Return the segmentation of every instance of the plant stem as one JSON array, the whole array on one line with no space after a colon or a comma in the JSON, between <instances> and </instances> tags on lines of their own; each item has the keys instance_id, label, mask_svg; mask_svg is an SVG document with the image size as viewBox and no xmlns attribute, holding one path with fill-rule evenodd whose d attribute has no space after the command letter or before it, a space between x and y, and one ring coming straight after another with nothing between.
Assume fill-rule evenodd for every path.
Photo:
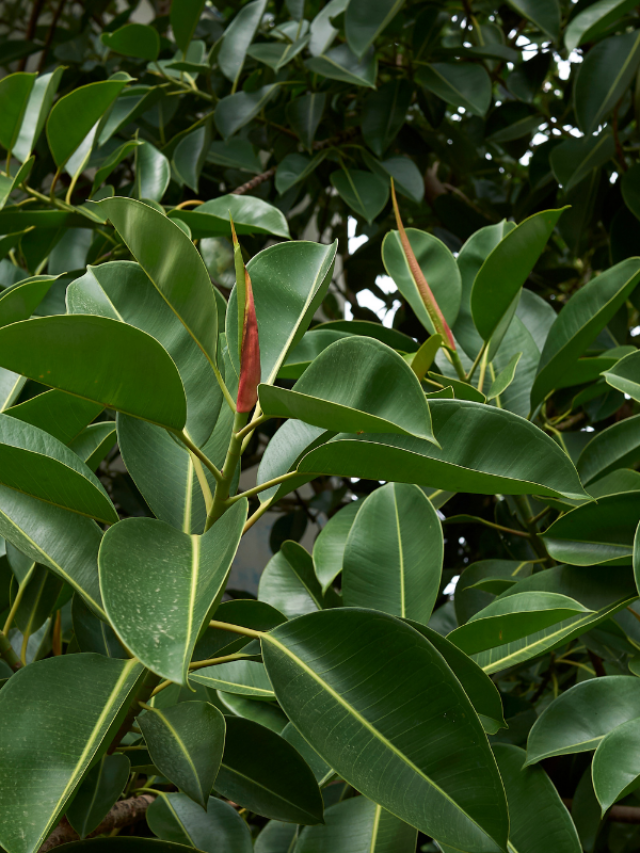
<instances>
[{"instance_id":1,"label":"plant stem","mask_svg":"<svg viewBox=\"0 0 640 853\"><path fill-rule=\"evenodd\" d=\"M237 653L201 661L192 662L189 666L189 670L193 670L205 667L212 666L236 660L243 660L248 658L249 656Z\"/></svg>"},{"instance_id":2,"label":"plant stem","mask_svg":"<svg viewBox=\"0 0 640 853\"><path fill-rule=\"evenodd\" d=\"M215 620L211 620L209 623L209 627L238 634L256 639L260 639L265 636L266 632L258 631L249 628Z\"/></svg>"},{"instance_id":3,"label":"plant stem","mask_svg":"<svg viewBox=\"0 0 640 853\"><path fill-rule=\"evenodd\" d=\"M232 412L236 413L236 404L232 397L216 364L211 360L210 363L216 379L222 391L224 397Z\"/></svg>"},{"instance_id":4,"label":"plant stem","mask_svg":"<svg viewBox=\"0 0 640 853\"><path fill-rule=\"evenodd\" d=\"M264 414L252 420L249 424L239 431L238 436L242 439L249 435L261 424L271 419L271 416L265 415Z\"/></svg>"},{"instance_id":5,"label":"plant stem","mask_svg":"<svg viewBox=\"0 0 640 853\"><path fill-rule=\"evenodd\" d=\"M222 476L216 486L212 507L207 517L205 532L219 519L228 507L229 492L232 480L241 455L242 439L239 434L245 425L248 418L248 413L236 412L234 419L233 429L222 471Z\"/></svg>"},{"instance_id":6,"label":"plant stem","mask_svg":"<svg viewBox=\"0 0 640 853\"><path fill-rule=\"evenodd\" d=\"M1 633L7 635L26 590L28 582L35 570L35 564L33 564L24 577L22 582L19 586L17 593Z\"/></svg>"},{"instance_id":7,"label":"plant stem","mask_svg":"<svg viewBox=\"0 0 640 853\"><path fill-rule=\"evenodd\" d=\"M11 644L8 638L4 633L0 632L0 655L15 672L22 667L22 665Z\"/></svg>"},{"instance_id":8,"label":"plant stem","mask_svg":"<svg viewBox=\"0 0 640 853\"><path fill-rule=\"evenodd\" d=\"M487 364L488 356L488 346L485 346L484 348L480 365L480 373L477 387L479 392L482 393L484 382Z\"/></svg>"},{"instance_id":9,"label":"plant stem","mask_svg":"<svg viewBox=\"0 0 640 853\"><path fill-rule=\"evenodd\" d=\"M274 486L275 486L299 476L298 471L293 471L272 479L243 492L233 497L228 499L227 503L231 504L244 497L248 498L256 495Z\"/></svg>"},{"instance_id":10,"label":"plant stem","mask_svg":"<svg viewBox=\"0 0 640 853\"><path fill-rule=\"evenodd\" d=\"M196 456L205 466L211 472L218 483L222 482L223 475L214 464L191 440L185 432L175 432L175 434L182 443L186 446L188 450Z\"/></svg>"},{"instance_id":11,"label":"plant stem","mask_svg":"<svg viewBox=\"0 0 640 853\"><path fill-rule=\"evenodd\" d=\"M451 360L460 380L467 382L467 377L458 352L457 350L450 350Z\"/></svg>"},{"instance_id":12,"label":"plant stem","mask_svg":"<svg viewBox=\"0 0 640 853\"><path fill-rule=\"evenodd\" d=\"M245 524L243 528L243 535L268 511L271 506L272 501L270 500L264 502L256 511L253 515L249 517Z\"/></svg>"},{"instance_id":13,"label":"plant stem","mask_svg":"<svg viewBox=\"0 0 640 853\"><path fill-rule=\"evenodd\" d=\"M550 557L542 540L539 535L532 517L532 514L527 495L515 495L514 500L519 511L522 521L529 532L531 544L534 550L539 557L544 558L551 566L556 564Z\"/></svg>"}]
</instances>

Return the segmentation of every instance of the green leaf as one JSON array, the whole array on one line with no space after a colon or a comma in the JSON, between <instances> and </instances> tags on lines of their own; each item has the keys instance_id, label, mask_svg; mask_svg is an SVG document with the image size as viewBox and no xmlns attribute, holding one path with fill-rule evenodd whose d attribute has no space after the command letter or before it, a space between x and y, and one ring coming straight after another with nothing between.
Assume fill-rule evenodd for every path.
<instances>
[{"instance_id":1,"label":"green leaf","mask_svg":"<svg viewBox=\"0 0 640 853\"><path fill-rule=\"evenodd\" d=\"M501 783L484 733L458 681L451 674L440 654L411 627L386 614L350 609L336 609L307 615L277 628L263 637L263 656L279 702L300 733L343 779L399 818L427 833L468 851L482 851L492 842L505 851L509 821ZM458 773L453 778L448 770L454 754ZM371 655L371 648L384 649L384 655ZM409 786L414 795L410 798L403 796ZM422 674L419 684L413 676L417 670ZM365 743L367 761L360 761Z\"/></svg>"},{"instance_id":2,"label":"green leaf","mask_svg":"<svg viewBox=\"0 0 640 853\"><path fill-rule=\"evenodd\" d=\"M640 721L636 718L624 722L608 733L597 746L592 765L592 773L594 790L604 815L610 806L637 787L639 774L635 759L640 739Z\"/></svg>"},{"instance_id":3,"label":"green leaf","mask_svg":"<svg viewBox=\"0 0 640 853\"><path fill-rule=\"evenodd\" d=\"M147 205L131 199L111 198L99 202L100 211L109 218L154 286L207 357L211 363L215 363L218 337L217 305L214 290L202 258L187 235L165 216Z\"/></svg>"},{"instance_id":4,"label":"green leaf","mask_svg":"<svg viewBox=\"0 0 640 853\"><path fill-rule=\"evenodd\" d=\"M569 139L556 146L550 154L550 163L554 176L567 193L592 174L594 170L607 162L615 155L615 143L612 135L608 130L604 130L597 136L584 137L580 139Z\"/></svg>"},{"instance_id":5,"label":"green leaf","mask_svg":"<svg viewBox=\"0 0 640 853\"><path fill-rule=\"evenodd\" d=\"M36 76L22 120L18 136L13 147L13 155L23 163L28 160L44 126L51 107L61 78L65 67L59 66L50 73Z\"/></svg>"},{"instance_id":6,"label":"green leaf","mask_svg":"<svg viewBox=\"0 0 640 853\"><path fill-rule=\"evenodd\" d=\"M190 680L216 690L226 693L230 693L262 701L272 701L275 696L263 664L255 661L247 660L237 660L194 670L190 675Z\"/></svg>"},{"instance_id":7,"label":"green leaf","mask_svg":"<svg viewBox=\"0 0 640 853\"><path fill-rule=\"evenodd\" d=\"M188 666L199 634L215 605L219 602L240 538L247 511L246 500L239 500L204 536L190 536L174 529L164 522L142 518L127 519L110 528L105 535L99 553L100 581L103 598L110 621L123 643L150 669L163 677L187 686ZM150 624L158 626L151 633ZM167 554L172 555L167 565Z\"/></svg>"},{"instance_id":8,"label":"green leaf","mask_svg":"<svg viewBox=\"0 0 640 853\"><path fill-rule=\"evenodd\" d=\"M215 618L217 622L226 622L233 625L238 625L261 631L269 630L286 621L286 617L278 611L269 605L254 599L234 599L221 604L215 612ZM194 652L194 660L198 661L238 652L251 641L249 637L236 634L232 631L208 627L198 642Z\"/></svg>"},{"instance_id":9,"label":"green leaf","mask_svg":"<svg viewBox=\"0 0 640 853\"><path fill-rule=\"evenodd\" d=\"M69 313L100 315L124 322L154 337L168 352L180 373L187 400L186 431L194 442L200 446L209 438L223 403L223 397L207 358L193 337L164 298L161 290L155 286L138 264L125 261L115 261L88 268L88 272L71 283L67 290L67 305Z\"/></svg>"},{"instance_id":10,"label":"green leaf","mask_svg":"<svg viewBox=\"0 0 640 853\"><path fill-rule=\"evenodd\" d=\"M313 560L316 575L321 585L323 594L330 586L343 569L346 544L357 513L361 505L360 501L352 501L329 519L316 538L313 548Z\"/></svg>"},{"instance_id":11,"label":"green leaf","mask_svg":"<svg viewBox=\"0 0 640 853\"><path fill-rule=\"evenodd\" d=\"M181 0L171 4L170 21L174 36L178 46L185 54L188 49L204 7L204 0Z\"/></svg>"},{"instance_id":12,"label":"green leaf","mask_svg":"<svg viewBox=\"0 0 640 853\"><path fill-rule=\"evenodd\" d=\"M351 0L347 8L345 18L345 30L348 45L357 57L361 58L375 40L382 32L404 5L404 0Z\"/></svg>"},{"instance_id":13,"label":"green leaf","mask_svg":"<svg viewBox=\"0 0 640 853\"><path fill-rule=\"evenodd\" d=\"M463 63L433 63L426 66L421 66L415 75L415 79L418 84L434 94L452 106L457 108L461 107L478 116L484 116L491 103L491 80L485 68L481 64Z\"/></svg>"},{"instance_id":14,"label":"green leaf","mask_svg":"<svg viewBox=\"0 0 640 853\"><path fill-rule=\"evenodd\" d=\"M550 850L559 853L581 853L582 849L574 823L555 786L541 767L522 767L526 756L524 750L514 745L497 743L492 747L506 792L510 819L509 845L514 850L530 853L546 853Z\"/></svg>"},{"instance_id":15,"label":"green leaf","mask_svg":"<svg viewBox=\"0 0 640 853\"><path fill-rule=\"evenodd\" d=\"M288 541L283 543L280 550L270 559L260 578L258 593L259 600L267 603L289 618L322 609L324 592L320 587L314 573L314 565L311 557L305 549L296 542Z\"/></svg>"},{"instance_id":16,"label":"green leaf","mask_svg":"<svg viewBox=\"0 0 640 853\"><path fill-rule=\"evenodd\" d=\"M262 43L250 46L247 51L248 55L274 69L276 72L283 68L305 48L309 41L309 36L305 36L292 43Z\"/></svg>"},{"instance_id":17,"label":"green leaf","mask_svg":"<svg viewBox=\"0 0 640 853\"><path fill-rule=\"evenodd\" d=\"M72 625L80 651L85 652L95 652L105 657L126 659L128 657L110 625L98 618L87 606L81 596L75 595L72 601Z\"/></svg>"},{"instance_id":18,"label":"green leaf","mask_svg":"<svg viewBox=\"0 0 640 853\"><path fill-rule=\"evenodd\" d=\"M333 275L337 244L324 245L301 241L274 245L257 254L247 265L252 282L259 333L262 383L269 385L273 384L287 355L302 338L326 294ZM238 351L237 296L234 289L229 300L226 329L229 352L235 368L239 372Z\"/></svg>"},{"instance_id":19,"label":"green leaf","mask_svg":"<svg viewBox=\"0 0 640 853\"><path fill-rule=\"evenodd\" d=\"M509 4L517 13L526 18L536 25L542 32L547 34L555 42L559 40L561 17L560 8L557 0L508 0Z\"/></svg>"},{"instance_id":20,"label":"green leaf","mask_svg":"<svg viewBox=\"0 0 640 853\"><path fill-rule=\"evenodd\" d=\"M186 403L182 381L170 356L154 338L130 325L109 318L81 315L69 315L30 319L0 328L0 361L2 365L34 380L94 402L179 431L184 427L186 418ZM139 370L140 364L145 366L144 373Z\"/></svg>"},{"instance_id":21,"label":"green leaf","mask_svg":"<svg viewBox=\"0 0 640 853\"><path fill-rule=\"evenodd\" d=\"M236 853L253 853L251 834L247 824L232 806L214 797L209 798L206 811L183 794L172 793L158 797L147 810L147 821L152 831L163 840L184 843L191 849L195 848L206 853L221 853L225 851Z\"/></svg>"},{"instance_id":22,"label":"green leaf","mask_svg":"<svg viewBox=\"0 0 640 853\"><path fill-rule=\"evenodd\" d=\"M320 56L331 46L338 31L331 23L332 18L337 18L348 6L349 0L330 0L315 17L311 23L310 30L311 35L310 52L314 57Z\"/></svg>"},{"instance_id":23,"label":"green leaf","mask_svg":"<svg viewBox=\"0 0 640 853\"><path fill-rule=\"evenodd\" d=\"M225 140L232 136L240 129L258 115L278 89L278 84L268 84L253 92L249 93L243 91L224 97L217 103L214 114L214 119L216 127ZM254 2L264 2L264 0L254 0Z\"/></svg>"},{"instance_id":24,"label":"green leaf","mask_svg":"<svg viewBox=\"0 0 640 853\"><path fill-rule=\"evenodd\" d=\"M55 575L51 573L44 567L34 563L28 571L26 576L20 583L22 597L15 612L15 623L26 639L37 632L49 617L63 588L63 582Z\"/></svg>"},{"instance_id":25,"label":"green leaf","mask_svg":"<svg viewBox=\"0 0 640 853\"><path fill-rule=\"evenodd\" d=\"M476 614L465 625L458 627L446 637L459 648L469 655L519 640L571 617L576 614L592 612L577 601L555 592L515 592L505 597L500 597Z\"/></svg>"},{"instance_id":26,"label":"green leaf","mask_svg":"<svg viewBox=\"0 0 640 853\"><path fill-rule=\"evenodd\" d=\"M196 238L221 234L230 235L230 215L233 220L237 234L267 234L291 239L286 219L279 209L259 198L229 194L206 202L192 211L173 209L170 218L180 220L187 224Z\"/></svg>"},{"instance_id":27,"label":"green leaf","mask_svg":"<svg viewBox=\"0 0 640 853\"><path fill-rule=\"evenodd\" d=\"M407 620L410 625L425 637L438 650L460 682L463 688L473 705L487 733L494 734L501 728L506 727L502 706L501 696L493 681L482 670L475 661L470 658L455 645L436 631L411 620Z\"/></svg>"},{"instance_id":28,"label":"green leaf","mask_svg":"<svg viewBox=\"0 0 640 853\"><path fill-rule=\"evenodd\" d=\"M136 660L123 661L104 658L98 655L76 654L37 662L16 673L0 693L0 753L3 770L0 788L0 844L15 853L35 853L63 813L76 787L90 766L111 728L116 725L144 675L144 667ZM30 757L25 756L23 746L25 737L30 742ZM23 813L26 808L30 819L25 822ZM74 687L70 703L70 684Z\"/></svg>"},{"instance_id":29,"label":"green leaf","mask_svg":"<svg viewBox=\"0 0 640 853\"><path fill-rule=\"evenodd\" d=\"M414 485L388 483L375 491L362 502L349 534L344 552L342 589L344 605L374 609L427 624L439 593L442 571L444 551L442 528L435 509L422 490Z\"/></svg>"},{"instance_id":30,"label":"green leaf","mask_svg":"<svg viewBox=\"0 0 640 853\"><path fill-rule=\"evenodd\" d=\"M24 182L28 180L36 158L29 158L20 168L14 177L6 176L0 174L0 210L3 209L9 200L11 193L16 189ZM3 245L3 257L13 247L8 244L6 251ZM13 240L11 235L7 235L4 239Z\"/></svg>"},{"instance_id":31,"label":"green leaf","mask_svg":"<svg viewBox=\"0 0 640 853\"><path fill-rule=\"evenodd\" d=\"M609 385L635 400L640 402L640 352L636 351L619 360L612 368L602 374ZM0 299L0 308L3 302Z\"/></svg>"},{"instance_id":32,"label":"green leaf","mask_svg":"<svg viewBox=\"0 0 640 853\"><path fill-rule=\"evenodd\" d=\"M207 156L207 162L222 166L235 168L257 174L263 171L262 165L256 154L255 147L247 140L233 139L229 141L217 140L211 143Z\"/></svg>"},{"instance_id":33,"label":"green leaf","mask_svg":"<svg viewBox=\"0 0 640 853\"><path fill-rule=\"evenodd\" d=\"M536 407L555 387L567 366L581 356L628 297L640 280L640 259L629 258L593 278L572 296L560 312L550 331L542 353L537 376L531 394L532 408Z\"/></svg>"},{"instance_id":34,"label":"green leaf","mask_svg":"<svg viewBox=\"0 0 640 853\"><path fill-rule=\"evenodd\" d=\"M530 731L527 746L527 765L533 764L551 756L579 753L596 749L608 733L624 723L638 718L638 703L640 699L640 680L629 676L606 676L581 682L562 693L549 705L545 708Z\"/></svg>"},{"instance_id":35,"label":"green leaf","mask_svg":"<svg viewBox=\"0 0 640 853\"><path fill-rule=\"evenodd\" d=\"M259 385L260 405L265 414L278 417L298 418L325 429L355 433L364 431L418 436L433 443L429 409L418 379L402 357L381 342L362 337L352 337L336 341L324 350L307 369L291 391L266 385Z\"/></svg>"},{"instance_id":36,"label":"green leaf","mask_svg":"<svg viewBox=\"0 0 640 853\"><path fill-rule=\"evenodd\" d=\"M456 261L447 246L436 237L426 232L411 228L407 228L406 233L419 265L449 326L453 326L460 310L462 287L460 275ZM428 332L433 335L435 330L408 264L397 231L393 230L386 234L382 244L382 258L386 271L393 279L400 292L409 303L414 313Z\"/></svg>"},{"instance_id":37,"label":"green leaf","mask_svg":"<svg viewBox=\"0 0 640 853\"><path fill-rule=\"evenodd\" d=\"M53 505L111 524L118 520L118 515L103 485L73 451L49 434L28 423L0 414L0 483Z\"/></svg>"},{"instance_id":38,"label":"green leaf","mask_svg":"<svg viewBox=\"0 0 640 853\"><path fill-rule=\"evenodd\" d=\"M326 93L313 92L289 102L286 109L286 113L289 124L300 139L303 145L308 151L312 150L313 141L324 112L326 101Z\"/></svg>"},{"instance_id":39,"label":"green leaf","mask_svg":"<svg viewBox=\"0 0 640 853\"><path fill-rule=\"evenodd\" d=\"M332 851L336 853L414 853L416 848L417 834L415 829L363 796L357 796L332 806L325 812L325 825L304 828L295 846L296 853L316 853Z\"/></svg>"},{"instance_id":40,"label":"green leaf","mask_svg":"<svg viewBox=\"0 0 640 853\"><path fill-rule=\"evenodd\" d=\"M522 287L544 249L564 209L543 211L530 217L508 232L484 261L475 278L470 297L471 313L476 327L482 338L488 342L506 317L515 310L514 302L518 299Z\"/></svg>"},{"instance_id":41,"label":"green leaf","mask_svg":"<svg viewBox=\"0 0 640 853\"><path fill-rule=\"evenodd\" d=\"M474 658L487 674L501 671L524 661L534 658L583 634L632 602L638 594L629 568L608 568L606 584L602 582L602 569L598 567L584 567L558 566L524 579L511 588L519 593L530 592L547 592L558 593L574 599L593 612L575 615L554 626L540 630L525 638L482 652ZM502 594L503 598L509 595L508 591Z\"/></svg>"},{"instance_id":42,"label":"green leaf","mask_svg":"<svg viewBox=\"0 0 640 853\"><path fill-rule=\"evenodd\" d=\"M211 122L207 122L205 125L182 137L174 152L172 161L175 172L181 181L195 192L198 193L200 175L206 159L211 139Z\"/></svg>"},{"instance_id":43,"label":"green leaf","mask_svg":"<svg viewBox=\"0 0 640 853\"><path fill-rule=\"evenodd\" d=\"M113 79L92 83L76 88L58 100L52 108L48 118L46 131L50 149L58 169L62 168L82 143L93 127L99 120L131 79L127 74L124 79Z\"/></svg>"},{"instance_id":44,"label":"green leaf","mask_svg":"<svg viewBox=\"0 0 640 853\"><path fill-rule=\"evenodd\" d=\"M288 154L280 163L277 168L275 179L276 188L281 195L293 186L303 180L315 171L318 165L323 161L326 156L326 152L321 151L312 158L306 155L296 153Z\"/></svg>"},{"instance_id":45,"label":"green leaf","mask_svg":"<svg viewBox=\"0 0 640 853\"><path fill-rule=\"evenodd\" d=\"M169 161L163 154L148 141L145 141L135 149L135 169L134 192L135 197L139 199L149 199L156 202L161 200L169 184L171 176L171 169Z\"/></svg>"},{"instance_id":46,"label":"green leaf","mask_svg":"<svg viewBox=\"0 0 640 853\"><path fill-rule=\"evenodd\" d=\"M28 319L34 312L45 297L56 279L54 276L38 275L24 280L6 289L0 296L0 309L1 315L0 326L5 326L19 321Z\"/></svg>"},{"instance_id":47,"label":"green leaf","mask_svg":"<svg viewBox=\"0 0 640 853\"><path fill-rule=\"evenodd\" d=\"M570 20L564 32L564 40L566 48L571 51L582 44L591 41L609 28L611 24L616 24L625 14L634 8L633 0L599 0L581 11Z\"/></svg>"},{"instance_id":48,"label":"green leaf","mask_svg":"<svg viewBox=\"0 0 640 853\"><path fill-rule=\"evenodd\" d=\"M6 76L0 81L0 143L7 151L11 152L17 140L31 93L37 76L35 73L17 72Z\"/></svg>"},{"instance_id":49,"label":"green leaf","mask_svg":"<svg viewBox=\"0 0 640 853\"><path fill-rule=\"evenodd\" d=\"M135 837L131 836L114 838L106 837L68 843L62 846L62 853L92 853L96 850L105 853L185 853L194 849L191 845L184 845L167 842L154 838Z\"/></svg>"},{"instance_id":50,"label":"green leaf","mask_svg":"<svg viewBox=\"0 0 640 853\"><path fill-rule=\"evenodd\" d=\"M96 172L93 183L91 193L93 195L99 187L119 164L133 151L145 144L136 140L131 140L124 143L111 154Z\"/></svg>"},{"instance_id":51,"label":"green leaf","mask_svg":"<svg viewBox=\"0 0 640 853\"><path fill-rule=\"evenodd\" d=\"M150 26L138 23L128 23L113 32L103 32L99 40L111 50L117 53L151 61L155 61L160 51L160 38L157 30Z\"/></svg>"},{"instance_id":52,"label":"green leaf","mask_svg":"<svg viewBox=\"0 0 640 853\"><path fill-rule=\"evenodd\" d=\"M80 837L84 838L95 830L121 795L128 781L130 770L130 762L127 756L122 754L104 755L85 777L66 812L67 819Z\"/></svg>"},{"instance_id":53,"label":"green leaf","mask_svg":"<svg viewBox=\"0 0 640 853\"><path fill-rule=\"evenodd\" d=\"M323 806L322 797L313 773L294 747L274 732L249 720L230 716L227 720L227 731L221 767L215 782L215 790L227 799L239 804L254 813L273 819L306 825L321 823L323 818Z\"/></svg>"},{"instance_id":54,"label":"green leaf","mask_svg":"<svg viewBox=\"0 0 640 853\"><path fill-rule=\"evenodd\" d=\"M332 185L346 203L350 207L370 224L386 205L389 197L389 183L377 175L367 171L345 168L332 172L330 178Z\"/></svg>"},{"instance_id":55,"label":"green leaf","mask_svg":"<svg viewBox=\"0 0 640 853\"><path fill-rule=\"evenodd\" d=\"M257 479L258 484L262 484L283 474L295 470L301 459L309 450L326 442L334 434L295 420L288 420L277 432L268 445L259 465ZM259 499L261 503L278 499L313 478L301 473L300 479L294 478L260 492Z\"/></svg>"},{"instance_id":56,"label":"green leaf","mask_svg":"<svg viewBox=\"0 0 640 853\"><path fill-rule=\"evenodd\" d=\"M275 821L269 821L266 825L260 832L255 841L254 853L289 853L297 840L299 832L299 828L297 825Z\"/></svg>"},{"instance_id":57,"label":"green leaf","mask_svg":"<svg viewBox=\"0 0 640 853\"><path fill-rule=\"evenodd\" d=\"M583 482L589 484L620 468L632 467L640 458L640 415L636 415L618 422L595 434L580 454L576 466Z\"/></svg>"},{"instance_id":58,"label":"green leaf","mask_svg":"<svg viewBox=\"0 0 640 853\"><path fill-rule=\"evenodd\" d=\"M356 86L374 89L377 76L377 59L373 50L366 52L362 57L358 58L345 43L321 55L317 55L304 63L307 69L313 73L329 79L336 80Z\"/></svg>"},{"instance_id":59,"label":"green leaf","mask_svg":"<svg viewBox=\"0 0 640 853\"><path fill-rule=\"evenodd\" d=\"M634 535L638 517L637 509L639 492L630 492L622 494L613 494L585 504L561 516L548 529L542 537L550 554L559 561L575 565L623 565L631 563Z\"/></svg>"},{"instance_id":60,"label":"green leaf","mask_svg":"<svg viewBox=\"0 0 640 853\"><path fill-rule=\"evenodd\" d=\"M242 7L225 31L221 47L218 56L218 65L226 78L236 85L242 70L248 49L256 34L266 7L266 0L254 0Z\"/></svg>"},{"instance_id":61,"label":"green leaf","mask_svg":"<svg viewBox=\"0 0 640 853\"><path fill-rule=\"evenodd\" d=\"M420 170L412 159L406 156L391 157L383 161L378 161L363 150L363 156L368 167L388 184L389 178L393 178L396 190L417 204L421 203L424 197L424 181Z\"/></svg>"},{"instance_id":62,"label":"green leaf","mask_svg":"<svg viewBox=\"0 0 640 853\"><path fill-rule=\"evenodd\" d=\"M487 396L487 400L492 400L500 396L504 393L514 380L517 366L523 354L522 352L517 352L511 358L507 364L500 372L493 381L491 385Z\"/></svg>"},{"instance_id":63,"label":"green leaf","mask_svg":"<svg viewBox=\"0 0 640 853\"><path fill-rule=\"evenodd\" d=\"M139 717L139 723L154 766L168 779L195 802L206 808L209 794L217 776L225 743L225 720L220 711L210 703L199 701L187 701L165 709L155 709L147 712Z\"/></svg>"},{"instance_id":64,"label":"green leaf","mask_svg":"<svg viewBox=\"0 0 640 853\"><path fill-rule=\"evenodd\" d=\"M69 446L86 464L94 473L107 454L114 446L116 442L116 428L114 422L102 422L96 424L92 424L87 427L74 439L70 442Z\"/></svg>"},{"instance_id":65,"label":"green leaf","mask_svg":"<svg viewBox=\"0 0 640 853\"><path fill-rule=\"evenodd\" d=\"M640 34L635 31L608 38L598 43L589 51L580 67L574 86L574 94L575 110L578 124L586 136L594 133L622 97L634 78L640 62Z\"/></svg>"},{"instance_id":66,"label":"green leaf","mask_svg":"<svg viewBox=\"0 0 640 853\"><path fill-rule=\"evenodd\" d=\"M0 535L17 548L34 562L41 563L67 582L82 595L90 607L99 615L104 616L99 588L97 565L97 556L102 534L94 521L31 497L4 486L0 486Z\"/></svg>"},{"instance_id":67,"label":"green leaf","mask_svg":"<svg viewBox=\"0 0 640 853\"><path fill-rule=\"evenodd\" d=\"M430 401L435 436L442 441L442 448L412 437L386 435L338 436L306 454L297 466L299 473L312 472L399 482L416 483L455 492L471 492L479 494L513 494L532 493L557 497L562 495L583 499L586 495L581 486L576 472L568 457L551 438L526 420L503 410L467 401L441 399Z\"/></svg>"}]
</instances>

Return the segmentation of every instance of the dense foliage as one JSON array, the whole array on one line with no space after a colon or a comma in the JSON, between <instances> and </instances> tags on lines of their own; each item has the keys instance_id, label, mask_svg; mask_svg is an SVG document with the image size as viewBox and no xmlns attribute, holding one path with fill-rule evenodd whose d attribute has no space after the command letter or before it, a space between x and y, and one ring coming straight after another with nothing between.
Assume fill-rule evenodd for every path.
<instances>
[{"instance_id":1,"label":"dense foliage","mask_svg":"<svg viewBox=\"0 0 640 853\"><path fill-rule=\"evenodd\" d=\"M636 164L640 17L627 0L513 0L506 4L377 0L258 0L213 4L192 0L126 6L105 0L5 0L0 11L0 142L4 150L0 197L0 851L31 853L74 841L68 850L233 853L581 853L640 851L640 544L635 543L640 511L640 357L633 339L639 330L640 164ZM241 538L266 518L275 517L257 598L228 584ZM310 523L323 528L308 550L299 543Z\"/></svg>"}]
</instances>

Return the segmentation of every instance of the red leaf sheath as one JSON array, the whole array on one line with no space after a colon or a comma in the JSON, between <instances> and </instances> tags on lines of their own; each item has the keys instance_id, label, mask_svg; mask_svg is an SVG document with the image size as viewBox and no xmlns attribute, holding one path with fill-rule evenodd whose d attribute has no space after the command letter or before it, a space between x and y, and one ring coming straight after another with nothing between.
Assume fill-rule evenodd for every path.
<instances>
[{"instance_id":1,"label":"red leaf sheath","mask_svg":"<svg viewBox=\"0 0 640 853\"><path fill-rule=\"evenodd\" d=\"M237 401L237 412L250 412L256 404L258 399L258 386L261 376L259 341L257 320L250 276L245 269L245 310L242 341L240 378L239 383Z\"/></svg>"}]
</instances>

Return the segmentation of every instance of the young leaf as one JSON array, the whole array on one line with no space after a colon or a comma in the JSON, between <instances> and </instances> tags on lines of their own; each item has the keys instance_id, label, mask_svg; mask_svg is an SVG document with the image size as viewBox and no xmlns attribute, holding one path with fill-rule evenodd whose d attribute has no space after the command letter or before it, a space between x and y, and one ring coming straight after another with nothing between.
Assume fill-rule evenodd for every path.
<instances>
[{"instance_id":1,"label":"young leaf","mask_svg":"<svg viewBox=\"0 0 640 853\"><path fill-rule=\"evenodd\" d=\"M502 786L486 738L464 692L438 652L411 627L386 614L350 609L336 609L303 616L265 635L262 643L265 662L280 704L306 740L343 779L402 820L461 849L480 851L492 842L506 851L508 819ZM454 753L458 772L453 778L447 767ZM410 786L415 795L408 799L401 793ZM384 649L384 654L371 656L371 648ZM424 676L419 682L413 677L417 670ZM366 742L366 760L361 758Z\"/></svg>"},{"instance_id":2,"label":"young leaf","mask_svg":"<svg viewBox=\"0 0 640 853\"><path fill-rule=\"evenodd\" d=\"M51 658L26 667L14 675L0 693L0 756L3 769L0 791L0 845L15 853L35 853L59 818L124 706L130 702L144 675L144 667L136 660L113 660L90 654L77 654ZM39 762L24 762L23 744L26 737ZM23 809L28 809L29 821L24 820Z\"/></svg>"},{"instance_id":3,"label":"young leaf","mask_svg":"<svg viewBox=\"0 0 640 853\"><path fill-rule=\"evenodd\" d=\"M364 607L427 624L439 593L444 553L442 528L435 509L422 490L414 485L388 483L375 491L364 500L350 530L344 553L342 589L345 606Z\"/></svg>"},{"instance_id":4,"label":"young leaf","mask_svg":"<svg viewBox=\"0 0 640 853\"><path fill-rule=\"evenodd\" d=\"M234 245L234 254L236 266L236 286L239 328L238 332L240 371L236 409L240 413L249 413L256 405L258 398L258 387L261 375L259 336L251 279L244 265L232 219L231 226Z\"/></svg>"},{"instance_id":5,"label":"young leaf","mask_svg":"<svg viewBox=\"0 0 640 853\"><path fill-rule=\"evenodd\" d=\"M511 358L507 364L494 379L489 390L487 397L489 401L501 396L513 382L518 364L523 354L522 352L517 352Z\"/></svg>"},{"instance_id":6,"label":"young leaf","mask_svg":"<svg viewBox=\"0 0 640 853\"><path fill-rule=\"evenodd\" d=\"M305 825L321 824L323 817L323 806L321 793L311 770L294 747L278 735L252 721L231 716L227 721L227 731L221 767L215 782L215 790L227 799L237 803L254 813L274 819Z\"/></svg>"},{"instance_id":7,"label":"young leaf","mask_svg":"<svg viewBox=\"0 0 640 853\"><path fill-rule=\"evenodd\" d=\"M225 742L225 721L220 711L210 703L198 701L186 701L166 709L147 710L138 720L154 766L174 784L194 801L206 809L209 794L217 776Z\"/></svg>"},{"instance_id":8,"label":"young leaf","mask_svg":"<svg viewBox=\"0 0 640 853\"><path fill-rule=\"evenodd\" d=\"M105 535L99 552L100 582L105 608L116 632L122 641L147 667L161 676L187 686L188 668L197 638L213 607L220 599L240 538L247 511L247 502L243 499L230 508L203 536L190 536L174 529L164 522L142 518L129 518L111 527ZM151 623L157 626L155 631L148 630Z\"/></svg>"}]
</instances>

